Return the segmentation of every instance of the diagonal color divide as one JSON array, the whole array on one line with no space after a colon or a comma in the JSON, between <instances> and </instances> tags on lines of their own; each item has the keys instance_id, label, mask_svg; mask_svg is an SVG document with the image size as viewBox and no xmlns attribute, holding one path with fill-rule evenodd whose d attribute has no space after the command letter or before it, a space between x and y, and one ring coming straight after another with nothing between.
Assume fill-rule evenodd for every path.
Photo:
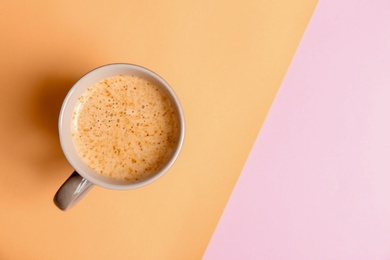
<instances>
[{"instance_id":1,"label":"diagonal color divide","mask_svg":"<svg viewBox=\"0 0 390 260\"><path fill-rule=\"evenodd\" d=\"M141 1L137 0L113 1L50 1L37 0L33 2L1 0L0 26L2 33L0 44L0 75L2 79L0 102L0 163L3 172L0 176L0 202L2 213L0 217L0 259L152 259L200 259L206 248L289 65L317 1L313 0L288 1L284 0L212 1ZM72 171L61 151L57 137L57 124L58 110L67 91L78 78L95 67L111 62L127 62L142 65L158 73L173 87L183 106L186 123L186 135L182 152L172 169L158 181L141 189L119 192L96 187L74 208L65 214L57 209L52 202L53 195Z\"/></svg>"},{"instance_id":2,"label":"diagonal color divide","mask_svg":"<svg viewBox=\"0 0 390 260\"><path fill-rule=\"evenodd\" d=\"M390 259L390 122L389 118L390 104L390 1L377 1L373 4L366 1L320 1L313 16L253 149L203 259L318 259Z\"/></svg>"}]
</instances>

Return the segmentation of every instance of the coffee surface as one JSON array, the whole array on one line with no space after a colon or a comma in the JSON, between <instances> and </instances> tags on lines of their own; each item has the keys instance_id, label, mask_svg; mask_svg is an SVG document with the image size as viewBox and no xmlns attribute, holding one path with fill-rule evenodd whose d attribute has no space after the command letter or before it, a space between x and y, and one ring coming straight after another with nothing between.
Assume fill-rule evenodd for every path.
<instances>
[{"instance_id":1,"label":"coffee surface","mask_svg":"<svg viewBox=\"0 0 390 260\"><path fill-rule=\"evenodd\" d=\"M179 128L178 115L172 102L162 90L143 78L132 75L118 75L103 80L90 87L86 91L79 99L72 118L72 134L73 142L80 157L91 169L105 176L120 180L139 180L152 174L161 168L170 157L178 141Z\"/></svg>"}]
</instances>

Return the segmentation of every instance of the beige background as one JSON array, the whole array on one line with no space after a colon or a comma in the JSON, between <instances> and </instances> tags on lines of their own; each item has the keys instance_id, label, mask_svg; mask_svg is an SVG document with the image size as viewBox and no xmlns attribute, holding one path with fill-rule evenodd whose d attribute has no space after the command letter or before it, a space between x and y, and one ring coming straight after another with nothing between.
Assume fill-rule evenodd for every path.
<instances>
[{"instance_id":1,"label":"beige background","mask_svg":"<svg viewBox=\"0 0 390 260\"><path fill-rule=\"evenodd\" d=\"M0 259L198 259L202 256L246 159L316 4L315 0L286 1L97 1L17 1L3 0L0 4L0 26L1 30L0 53L0 132ZM62 100L74 82L86 72L98 66L113 62L125 62L138 64L154 70L169 82L181 100L186 118L187 132L183 151L174 167L159 181L144 188L132 191L112 191L95 187L78 206L65 213L58 210L51 201L54 193L72 171L61 151L57 136L57 119Z\"/></svg>"}]
</instances>

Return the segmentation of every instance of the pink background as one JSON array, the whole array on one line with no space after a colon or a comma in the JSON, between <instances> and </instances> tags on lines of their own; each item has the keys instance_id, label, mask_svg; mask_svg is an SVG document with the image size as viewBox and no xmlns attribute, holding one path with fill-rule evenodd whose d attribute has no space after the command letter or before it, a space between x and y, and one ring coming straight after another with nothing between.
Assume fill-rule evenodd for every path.
<instances>
[{"instance_id":1,"label":"pink background","mask_svg":"<svg viewBox=\"0 0 390 260\"><path fill-rule=\"evenodd\" d=\"M205 254L203 259L390 259L390 1L319 1L315 11L282 85L271 109Z\"/></svg>"}]
</instances>

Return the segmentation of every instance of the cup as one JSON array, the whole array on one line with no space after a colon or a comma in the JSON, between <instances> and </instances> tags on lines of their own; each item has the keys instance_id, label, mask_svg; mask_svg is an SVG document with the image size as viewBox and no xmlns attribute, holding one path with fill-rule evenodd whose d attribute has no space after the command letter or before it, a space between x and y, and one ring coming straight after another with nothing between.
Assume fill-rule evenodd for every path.
<instances>
[{"instance_id":1,"label":"cup","mask_svg":"<svg viewBox=\"0 0 390 260\"><path fill-rule=\"evenodd\" d=\"M98 186L109 189L116 190L129 190L142 187L153 182L158 179L167 172L169 168L173 165L179 154L183 144L185 130L184 115L179 101L175 93L166 81L158 75L150 70L140 66L132 64L118 63L101 66L89 72L79 79L70 90L64 100L61 109L59 117L59 136L61 147L66 158L74 169L74 171L71 175L58 190L54 197L54 203L60 209L65 211L69 209L82 199L93 186ZM72 138L72 117L79 97L83 95L87 89L96 83L109 77L117 76L118 75L132 75L140 77L150 82L163 91L171 101L178 116L179 129L178 140L171 155L165 163L158 171L144 179L135 182L131 182L124 180L119 180L107 177L102 175L88 167L79 156L74 145Z\"/></svg>"}]
</instances>

